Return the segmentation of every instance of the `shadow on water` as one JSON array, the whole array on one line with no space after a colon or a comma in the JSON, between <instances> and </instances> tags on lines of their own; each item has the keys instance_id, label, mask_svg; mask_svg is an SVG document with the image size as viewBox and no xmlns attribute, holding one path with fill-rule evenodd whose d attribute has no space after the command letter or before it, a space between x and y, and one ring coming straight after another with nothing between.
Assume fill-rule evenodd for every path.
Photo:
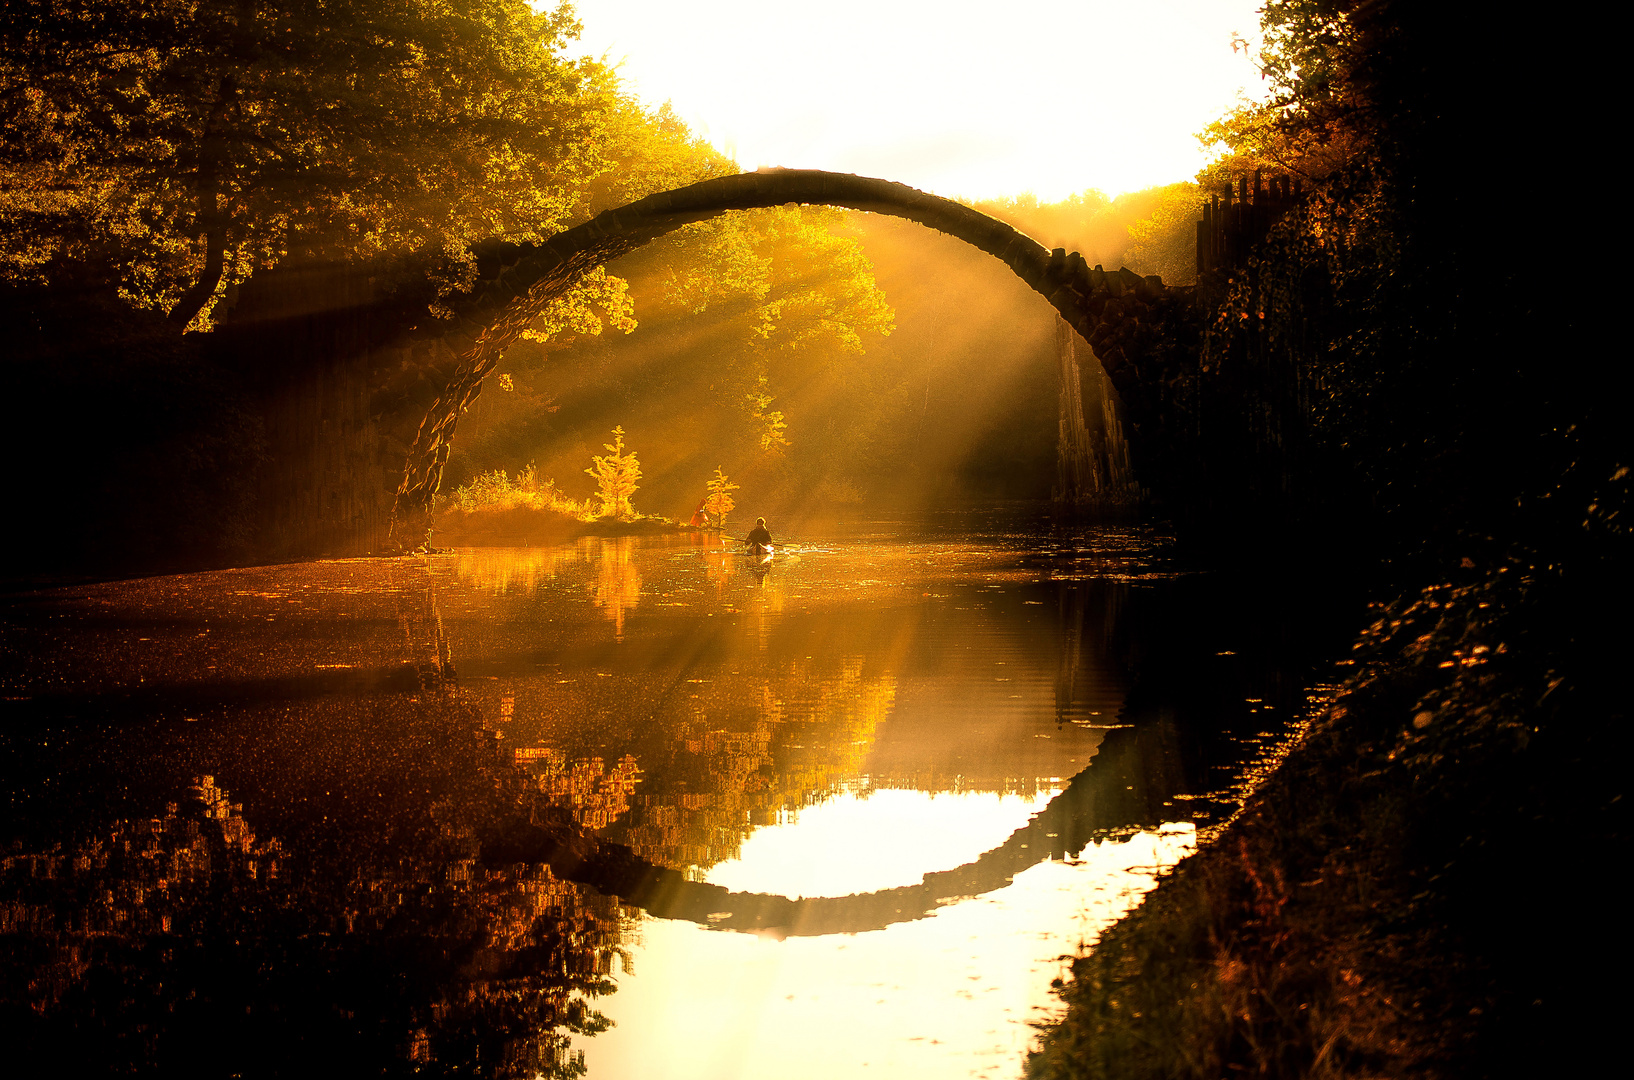
<instances>
[{"instance_id":1,"label":"shadow on water","mask_svg":"<svg viewBox=\"0 0 1634 1080\"><path fill-rule=\"evenodd\" d=\"M917 919L1004 887L1039 862L1072 858L1094 840L1179 820L1207 828L1230 814L1246 770L1288 731L1346 614L1332 598L1214 575L1177 574L1152 535L1065 534L1021 543L949 533L906 542L846 538L793 551L769 571L705 550L598 540L540 553L469 553L447 560L312 564L70 589L10 598L0 620L5 659L0 782L8 811L0 867L0 1027L10 1048L67 1074L292 1075L322 1056L333 1073L575 1075L583 1067L569 1040L605 1029L595 1001L606 993L639 914L786 937L853 934ZM701 879L752 835L849 789L1038 793L1045 806L998 846L897 888L809 898L728 890Z\"/></svg>"}]
</instances>

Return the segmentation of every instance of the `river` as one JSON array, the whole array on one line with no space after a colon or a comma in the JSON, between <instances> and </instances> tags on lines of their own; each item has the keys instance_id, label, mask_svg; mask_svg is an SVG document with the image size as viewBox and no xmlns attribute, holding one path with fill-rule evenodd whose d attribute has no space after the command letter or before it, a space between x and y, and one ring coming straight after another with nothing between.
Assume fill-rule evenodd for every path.
<instances>
[{"instance_id":1,"label":"river","mask_svg":"<svg viewBox=\"0 0 1634 1080\"><path fill-rule=\"evenodd\" d=\"M6 1033L66 1070L213 1075L479 1073L649 1077L1015 1077L1067 963L1223 822L1276 756L1315 694L1310 665L1326 641L1310 593L1184 568L1164 534L1146 527L1055 527L999 516L860 523L785 545L763 562L699 537L588 539L548 549L471 549L420 557L312 562L20 592L0 599L5 819L0 877Z\"/></svg>"}]
</instances>

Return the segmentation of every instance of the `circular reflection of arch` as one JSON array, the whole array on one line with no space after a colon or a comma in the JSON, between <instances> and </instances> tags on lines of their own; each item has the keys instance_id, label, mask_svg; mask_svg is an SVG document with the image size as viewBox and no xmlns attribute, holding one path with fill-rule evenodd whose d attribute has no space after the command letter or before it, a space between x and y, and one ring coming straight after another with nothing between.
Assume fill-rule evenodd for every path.
<instances>
[{"instance_id":1,"label":"circular reflection of arch","mask_svg":"<svg viewBox=\"0 0 1634 1080\"><path fill-rule=\"evenodd\" d=\"M623 845L604 841L586 832L563 833L532 826L484 844L483 860L490 864L522 862L548 864L556 875L609 893L657 917L689 921L718 929L803 936L864 932L922 918L939 908L1003 888L1021 872L1044 860L1074 856L1093 840L1117 831L1159 825L1170 785L1148 779L1173 775L1173 770L1149 759L1154 752L1166 756L1168 747L1154 746L1134 728L1109 731L1091 764L1026 825L974 861L950 870L926 874L920 884L842 897L794 898L773 894L735 893L717 885L688 881L680 872L648 862Z\"/></svg>"}]
</instances>

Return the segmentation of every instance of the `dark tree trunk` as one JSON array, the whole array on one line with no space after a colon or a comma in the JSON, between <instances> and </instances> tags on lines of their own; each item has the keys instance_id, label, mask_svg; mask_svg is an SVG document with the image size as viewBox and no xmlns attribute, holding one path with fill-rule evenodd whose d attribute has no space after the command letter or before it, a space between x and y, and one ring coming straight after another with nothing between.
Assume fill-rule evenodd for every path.
<instances>
[{"instance_id":1,"label":"dark tree trunk","mask_svg":"<svg viewBox=\"0 0 1634 1080\"><path fill-rule=\"evenodd\" d=\"M198 201L197 226L206 239L205 266L199 278L183 295L166 317L171 324L185 328L212 299L224 273L228 220L221 204L220 192L221 170L226 158L226 149L222 126L237 97L236 81L229 75L221 78L216 99L206 120L201 141L195 183Z\"/></svg>"},{"instance_id":2,"label":"dark tree trunk","mask_svg":"<svg viewBox=\"0 0 1634 1080\"><path fill-rule=\"evenodd\" d=\"M215 220L205 233L207 246L205 267L198 280L187 291L168 314L167 320L174 325L185 328L211 300L222 277L225 263L226 235L225 223L213 214Z\"/></svg>"}]
</instances>

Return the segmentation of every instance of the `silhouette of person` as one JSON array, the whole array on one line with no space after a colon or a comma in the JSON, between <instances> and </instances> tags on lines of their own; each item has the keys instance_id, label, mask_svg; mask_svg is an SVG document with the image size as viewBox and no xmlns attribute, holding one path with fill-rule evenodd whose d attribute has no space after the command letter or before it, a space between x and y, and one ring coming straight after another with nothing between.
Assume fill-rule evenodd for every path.
<instances>
[{"instance_id":1,"label":"silhouette of person","mask_svg":"<svg viewBox=\"0 0 1634 1080\"><path fill-rule=\"evenodd\" d=\"M744 540L753 549L757 547L769 548L772 541L771 535L767 529L764 518L757 518L755 527Z\"/></svg>"}]
</instances>

